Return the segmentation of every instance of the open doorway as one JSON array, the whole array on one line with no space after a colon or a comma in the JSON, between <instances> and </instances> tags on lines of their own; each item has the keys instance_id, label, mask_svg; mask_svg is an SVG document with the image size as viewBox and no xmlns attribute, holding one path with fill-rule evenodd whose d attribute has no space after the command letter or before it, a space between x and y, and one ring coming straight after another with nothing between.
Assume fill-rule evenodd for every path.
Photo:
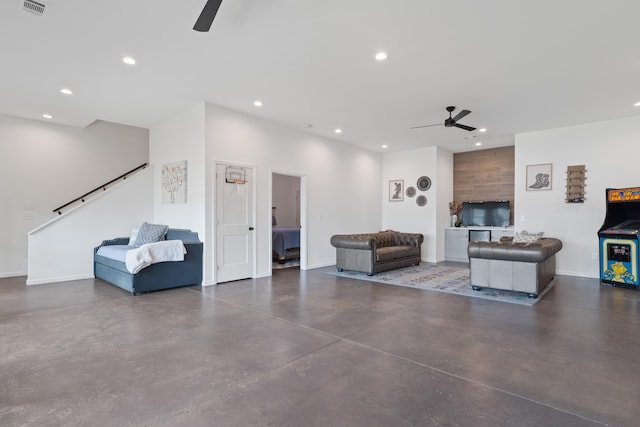
<instances>
[{"instance_id":1,"label":"open doorway","mask_svg":"<svg viewBox=\"0 0 640 427\"><path fill-rule=\"evenodd\" d=\"M300 268L302 250L301 221L301 177L278 173L272 173L272 270L286 268Z\"/></svg>"}]
</instances>

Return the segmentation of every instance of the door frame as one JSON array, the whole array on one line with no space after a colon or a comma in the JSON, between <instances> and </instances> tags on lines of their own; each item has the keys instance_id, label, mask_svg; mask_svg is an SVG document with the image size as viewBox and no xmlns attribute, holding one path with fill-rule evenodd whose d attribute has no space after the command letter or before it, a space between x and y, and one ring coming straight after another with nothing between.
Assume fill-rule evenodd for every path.
<instances>
[{"instance_id":1,"label":"door frame","mask_svg":"<svg viewBox=\"0 0 640 427\"><path fill-rule=\"evenodd\" d=\"M271 219L271 215L273 203L273 173L286 176L295 177L300 179L300 229L300 270L308 270L307 251L307 242L308 236L307 223L307 175L299 173L277 169L270 168L269 173L269 188L268 207L267 211L269 215L268 223L270 224L269 234L271 237L273 228ZM272 240L270 239L268 258L270 261L272 258ZM271 276L273 271L271 262L268 262L268 275Z\"/></svg>"},{"instance_id":2,"label":"door frame","mask_svg":"<svg viewBox=\"0 0 640 427\"><path fill-rule=\"evenodd\" d=\"M257 264L257 250L256 246L257 241L255 229L256 229L257 209L257 197L256 166L222 161L215 161L213 165L213 175L214 181L212 203L212 244L213 248L210 260L212 261L212 281L211 285L217 285L217 257L218 253L217 236L218 231L217 222L217 196L218 198L216 183L217 185L217 172L218 166L233 166L251 169L251 176L248 178L251 179L253 184L252 189L252 200L253 208L251 214L251 219L253 224L254 230L251 237L252 241L253 262L251 278L256 278Z\"/></svg>"}]
</instances>

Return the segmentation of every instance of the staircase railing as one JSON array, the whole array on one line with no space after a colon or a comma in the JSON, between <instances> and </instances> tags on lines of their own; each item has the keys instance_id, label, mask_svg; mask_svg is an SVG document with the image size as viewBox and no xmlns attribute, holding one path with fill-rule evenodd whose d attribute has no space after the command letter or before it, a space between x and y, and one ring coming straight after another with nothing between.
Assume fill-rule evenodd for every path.
<instances>
[{"instance_id":1,"label":"staircase railing","mask_svg":"<svg viewBox=\"0 0 640 427\"><path fill-rule=\"evenodd\" d=\"M125 180L130 175L140 170L145 169L149 164L145 163L131 170L104 184L99 186L92 190L53 210L53 212L57 212L60 216L62 213L62 209L63 209L79 201L85 202L85 199L89 196L101 190L105 191L108 186L120 180Z\"/></svg>"}]
</instances>

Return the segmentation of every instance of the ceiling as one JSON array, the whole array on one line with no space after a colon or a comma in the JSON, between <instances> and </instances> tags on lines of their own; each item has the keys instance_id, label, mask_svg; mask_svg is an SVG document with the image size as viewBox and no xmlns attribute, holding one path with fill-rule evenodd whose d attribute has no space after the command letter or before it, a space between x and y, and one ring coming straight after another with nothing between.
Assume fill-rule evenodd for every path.
<instances>
[{"instance_id":1,"label":"ceiling","mask_svg":"<svg viewBox=\"0 0 640 427\"><path fill-rule=\"evenodd\" d=\"M41 17L22 10L22 0L0 1L0 113L39 120L44 112L52 115L51 122L83 127L98 119L147 128L203 101L381 152L440 146L455 152L474 150L479 140L483 149L513 144L514 134L638 115L640 110L632 104L640 100L640 47L638 32L639 0L586 1L582 0L455 0L224 0L208 34L191 30L206 0L111 0L107 1L45 0L45 12ZM489 129L484 133L440 126L411 130L413 126L444 122L448 104L473 111L459 123ZM123 56L134 56L138 64L129 66L122 63ZM373 59L378 50L389 54L386 62ZM59 92L65 86L74 93L67 97ZM262 108L252 106L255 99L263 100Z\"/></svg>"}]
</instances>

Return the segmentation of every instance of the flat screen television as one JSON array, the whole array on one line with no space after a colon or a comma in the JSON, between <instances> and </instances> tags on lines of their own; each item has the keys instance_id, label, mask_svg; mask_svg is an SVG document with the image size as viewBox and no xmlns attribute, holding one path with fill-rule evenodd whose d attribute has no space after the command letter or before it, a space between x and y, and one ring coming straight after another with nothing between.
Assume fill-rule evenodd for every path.
<instances>
[{"instance_id":1,"label":"flat screen television","mask_svg":"<svg viewBox=\"0 0 640 427\"><path fill-rule=\"evenodd\" d=\"M503 226L505 227L510 225L510 201L480 201L476 202L462 202L462 226Z\"/></svg>"}]
</instances>

